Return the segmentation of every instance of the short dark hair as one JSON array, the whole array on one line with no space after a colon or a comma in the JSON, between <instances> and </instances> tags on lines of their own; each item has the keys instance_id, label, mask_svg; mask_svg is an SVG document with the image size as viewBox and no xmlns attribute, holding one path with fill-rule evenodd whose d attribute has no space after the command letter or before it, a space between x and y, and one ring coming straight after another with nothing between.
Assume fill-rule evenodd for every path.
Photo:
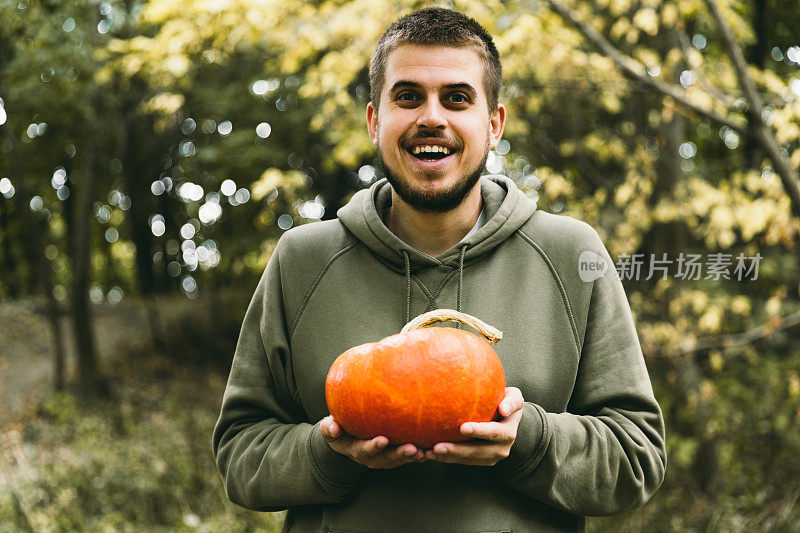
<instances>
[{"instance_id":1,"label":"short dark hair","mask_svg":"<svg viewBox=\"0 0 800 533\"><path fill-rule=\"evenodd\" d=\"M426 8L411 13L395 21L382 36L377 45L371 60L369 73L370 89L370 97L377 110L379 104L380 96L386 77L386 63L391 52L400 46L408 44L427 46L459 47L474 46L484 62L483 84L487 99L490 114L497 108L502 80L502 69L497 49L490 35L477 21L454 10L441 8Z\"/></svg>"}]
</instances>

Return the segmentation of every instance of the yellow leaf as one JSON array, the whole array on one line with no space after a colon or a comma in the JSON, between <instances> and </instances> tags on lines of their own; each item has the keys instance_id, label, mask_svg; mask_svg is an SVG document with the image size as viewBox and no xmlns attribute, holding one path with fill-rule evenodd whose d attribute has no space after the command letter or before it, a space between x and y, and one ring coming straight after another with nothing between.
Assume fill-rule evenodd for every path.
<instances>
[{"instance_id":1,"label":"yellow leaf","mask_svg":"<svg viewBox=\"0 0 800 533\"><path fill-rule=\"evenodd\" d=\"M673 27L677 21L678 13L677 7L673 3L668 3L663 6L661 16L663 25L666 27Z\"/></svg>"},{"instance_id":2,"label":"yellow leaf","mask_svg":"<svg viewBox=\"0 0 800 533\"><path fill-rule=\"evenodd\" d=\"M698 329L705 332L714 333L718 332L720 328L722 320L722 313L719 307L713 306L706 311L700 318L698 321Z\"/></svg>"},{"instance_id":3,"label":"yellow leaf","mask_svg":"<svg viewBox=\"0 0 800 533\"><path fill-rule=\"evenodd\" d=\"M731 304L731 310L735 313L742 316L747 316L750 314L751 308L750 300L746 297L740 295L733 298Z\"/></svg>"},{"instance_id":4,"label":"yellow leaf","mask_svg":"<svg viewBox=\"0 0 800 533\"><path fill-rule=\"evenodd\" d=\"M656 35L658 32L658 16L654 9L648 8L638 10L633 19L634 25L642 30L646 33L652 36Z\"/></svg>"},{"instance_id":5,"label":"yellow leaf","mask_svg":"<svg viewBox=\"0 0 800 533\"><path fill-rule=\"evenodd\" d=\"M252 184L251 188L252 192L251 195L254 200L260 200L269 194L273 188L279 188L292 193L302 188L306 183L304 174L295 170L285 171L275 168L269 168L262 173L261 177Z\"/></svg>"},{"instance_id":6,"label":"yellow leaf","mask_svg":"<svg viewBox=\"0 0 800 533\"><path fill-rule=\"evenodd\" d=\"M162 92L157 94L145 102L143 105L144 110L148 112L154 112L169 115L176 113L183 105L184 101L183 95L179 94Z\"/></svg>"}]
</instances>

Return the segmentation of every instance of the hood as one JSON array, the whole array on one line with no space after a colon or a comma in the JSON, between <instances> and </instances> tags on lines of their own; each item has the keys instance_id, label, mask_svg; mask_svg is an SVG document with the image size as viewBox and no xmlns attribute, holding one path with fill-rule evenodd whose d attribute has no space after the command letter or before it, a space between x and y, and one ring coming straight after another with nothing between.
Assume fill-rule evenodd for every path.
<instances>
[{"instance_id":1,"label":"hood","mask_svg":"<svg viewBox=\"0 0 800 533\"><path fill-rule=\"evenodd\" d=\"M436 257L430 256L411 247L394 234L385 226L381 215L391 201L391 186L385 178L377 182L367 190L358 191L347 204L337 212L339 219L350 232L362 242L392 270L404 273L406 284L405 323L411 320L411 273L424 268L445 265L458 269L458 282L456 310L461 312L464 267L481 259L511 235L531 217L536 209L536 203L525 196L511 179L497 175L481 177L481 191L486 222L478 231Z\"/></svg>"},{"instance_id":2,"label":"hood","mask_svg":"<svg viewBox=\"0 0 800 533\"><path fill-rule=\"evenodd\" d=\"M476 233L434 258L413 248L391 232L382 221L382 214L391 202L391 186L385 178L378 181L369 188L356 192L350 201L337 212L338 217L347 229L393 270L401 273L409 267L412 273L424 268L443 265L458 267L462 264L468 265L484 256L510 236L532 216L536 209L536 203L525 196L511 179L498 175L481 177L481 190L485 220L484 224Z\"/></svg>"}]
</instances>

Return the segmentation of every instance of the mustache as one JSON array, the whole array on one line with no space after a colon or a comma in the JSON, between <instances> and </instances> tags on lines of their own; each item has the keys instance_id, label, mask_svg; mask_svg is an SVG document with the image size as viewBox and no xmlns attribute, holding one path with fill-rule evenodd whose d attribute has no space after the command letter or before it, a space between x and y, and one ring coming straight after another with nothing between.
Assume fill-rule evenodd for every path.
<instances>
[{"instance_id":1,"label":"mustache","mask_svg":"<svg viewBox=\"0 0 800 533\"><path fill-rule=\"evenodd\" d=\"M409 137L402 139L401 145L407 149L416 141L421 140L439 139L445 141L450 146L458 150L462 149L463 147L462 143L455 139L451 139L441 131L433 130L428 131L420 131Z\"/></svg>"}]
</instances>

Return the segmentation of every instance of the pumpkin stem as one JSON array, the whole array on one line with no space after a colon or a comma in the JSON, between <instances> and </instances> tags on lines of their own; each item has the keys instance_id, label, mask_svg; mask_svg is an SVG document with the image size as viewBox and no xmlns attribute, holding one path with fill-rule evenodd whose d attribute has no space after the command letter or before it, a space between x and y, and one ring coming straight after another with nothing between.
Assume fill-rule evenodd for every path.
<instances>
[{"instance_id":1,"label":"pumpkin stem","mask_svg":"<svg viewBox=\"0 0 800 533\"><path fill-rule=\"evenodd\" d=\"M438 322L455 321L469 326L478 332L490 344L494 344L502 339L502 332L496 328L484 322L473 316L450 309L437 309L418 316L407 323L400 332L403 333L413 330L428 327Z\"/></svg>"}]
</instances>

